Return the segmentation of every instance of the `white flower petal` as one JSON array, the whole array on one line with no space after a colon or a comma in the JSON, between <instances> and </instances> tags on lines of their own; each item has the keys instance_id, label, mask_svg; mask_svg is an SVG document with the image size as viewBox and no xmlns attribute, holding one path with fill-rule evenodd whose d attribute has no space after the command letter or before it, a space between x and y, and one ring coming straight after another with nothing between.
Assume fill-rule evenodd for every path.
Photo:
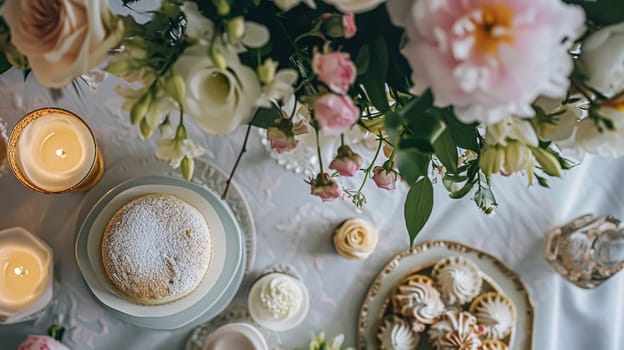
<instances>
[{"instance_id":1,"label":"white flower petal","mask_svg":"<svg viewBox=\"0 0 624 350\"><path fill-rule=\"evenodd\" d=\"M242 39L242 42L245 46L253 48L259 48L265 45L269 40L270 34L266 26L262 25L258 23L249 21L245 23L246 31L245 29L245 34Z\"/></svg>"}]
</instances>

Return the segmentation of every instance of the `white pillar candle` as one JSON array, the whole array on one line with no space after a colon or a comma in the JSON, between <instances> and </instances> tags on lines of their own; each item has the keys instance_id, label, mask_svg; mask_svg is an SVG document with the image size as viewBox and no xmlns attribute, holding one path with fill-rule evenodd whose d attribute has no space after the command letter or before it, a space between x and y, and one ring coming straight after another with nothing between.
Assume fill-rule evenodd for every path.
<instances>
[{"instance_id":1,"label":"white pillar candle","mask_svg":"<svg viewBox=\"0 0 624 350\"><path fill-rule=\"evenodd\" d=\"M18 139L16 155L18 164L24 176L35 186L43 190L51 192L60 192L77 185L88 176L96 160L96 146L94 137L89 129L82 120L65 111L50 109L48 113L32 120L23 129Z\"/></svg>"},{"instance_id":2,"label":"white pillar candle","mask_svg":"<svg viewBox=\"0 0 624 350\"><path fill-rule=\"evenodd\" d=\"M12 312L18 312L38 300L45 291L48 280L48 271L44 265L45 257L41 256L41 252L24 245L3 242L0 248L0 308Z\"/></svg>"}]
</instances>

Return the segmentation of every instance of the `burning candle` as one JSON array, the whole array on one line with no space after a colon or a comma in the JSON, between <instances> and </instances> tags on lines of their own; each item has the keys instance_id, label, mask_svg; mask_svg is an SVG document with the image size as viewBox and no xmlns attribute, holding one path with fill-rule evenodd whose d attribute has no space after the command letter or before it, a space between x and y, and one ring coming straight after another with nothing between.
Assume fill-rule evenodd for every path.
<instances>
[{"instance_id":1,"label":"burning candle","mask_svg":"<svg viewBox=\"0 0 624 350\"><path fill-rule=\"evenodd\" d=\"M27 312L37 308L37 304L45 305L50 300L44 300L51 289L52 257L51 249L28 231L20 228L12 228L0 232L0 316L6 319L16 315L26 316Z\"/></svg>"},{"instance_id":2,"label":"burning candle","mask_svg":"<svg viewBox=\"0 0 624 350\"><path fill-rule=\"evenodd\" d=\"M87 178L98 172L100 157L93 134L86 124L79 117L65 110L50 108L35 111L23 118L14 129L9 142L9 155L11 166L18 178L29 187L42 192L51 193L56 193L74 189L84 183ZM11 158L11 151L15 153Z\"/></svg>"}]
</instances>

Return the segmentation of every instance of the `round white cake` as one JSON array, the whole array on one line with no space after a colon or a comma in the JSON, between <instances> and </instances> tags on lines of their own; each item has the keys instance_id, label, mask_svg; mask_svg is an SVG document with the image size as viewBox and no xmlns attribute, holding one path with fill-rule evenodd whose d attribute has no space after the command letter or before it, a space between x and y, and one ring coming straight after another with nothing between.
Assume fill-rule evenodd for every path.
<instances>
[{"instance_id":1,"label":"round white cake","mask_svg":"<svg viewBox=\"0 0 624 350\"><path fill-rule=\"evenodd\" d=\"M135 303L147 305L157 305L172 302L189 294L200 284L208 269L211 257L211 237L206 221L197 209L174 196L162 194L149 194L135 199L124 205L111 219L106 226L102 241L102 259L105 272L111 282L129 300Z\"/></svg>"}]
</instances>

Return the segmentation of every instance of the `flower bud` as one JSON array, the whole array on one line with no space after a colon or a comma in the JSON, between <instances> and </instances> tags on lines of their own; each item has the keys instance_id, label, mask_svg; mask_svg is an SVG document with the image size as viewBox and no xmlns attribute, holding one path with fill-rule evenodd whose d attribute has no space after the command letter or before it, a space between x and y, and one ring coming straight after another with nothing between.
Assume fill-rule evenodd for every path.
<instances>
[{"instance_id":1,"label":"flower bud","mask_svg":"<svg viewBox=\"0 0 624 350\"><path fill-rule=\"evenodd\" d=\"M245 21L242 16L238 16L228 21L226 25L227 31L228 36L231 42L236 43L240 41L243 37L245 33Z\"/></svg>"},{"instance_id":2,"label":"flower bud","mask_svg":"<svg viewBox=\"0 0 624 350\"><path fill-rule=\"evenodd\" d=\"M135 69L136 65L134 60L124 59L117 60L113 59L103 70L107 72L117 76L122 76L126 74L130 71Z\"/></svg>"},{"instance_id":3,"label":"flower bud","mask_svg":"<svg viewBox=\"0 0 624 350\"><path fill-rule=\"evenodd\" d=\"M180 124L176 130L175 140L181 141L187 139L187 134L185 126L182 124Z\"/></svg>"},{"instance_id":4,"label":"flower bud","mask_svg":"<svg viewBox=\"0 0 624 350\"><path fill-rule=\"evenodd\" d=\"M154 129L150 126L146 118L144 118L140 121L139 126L139 128L141 135L143 139L147 139L150 138L153 133Z\"/></svg>"},{"instance_id":5,"label":"flower bud","mask_svg":"<svg viewBox=\"0 0 624 350\"><path fill-rule=\"evenodd\" d=\"M152 93L148 92L142 96L133 106L130 111L131 123L135 125L145 118L145 116L151 104L152 98Z\"/></svg>"},{"instance_id":6,"label":"flower bud","mask_svg":"<svg viewBox=\"0 0 624 350\"><path fill-rule=\"evenodd\" d=\"M214 65L219 69L224 69L227 67L227 63L225 59L218 49L214 46L213 45L210 49L210 57L213 62Z\"/></svg>"},{"instance_id":7,"label":"flower bud","mask_svg":"<svg viewBox=\"0 0 624 350\"><path fill-rule=\"evenodd\" d=\"M267 129L267 137L270 143L271 148L279 154L289 151L295 148L298 142L294 139L294 135L292 133L288 133L278 128L272 127Z\"/></svg>"},{"instance_id":8,"label":"flower bud","mask_svg":"<svg viewBox=\"0 0 624 350\"><path fill-rule=\"evenodd\" d=\"M179 104L183 104L185 93L185 83L183 79L179 74L173 73L171 77L167 81L165 85L165 90L168 95L172 98Z\"/></svg>"},{"instance_id":9,"label":"flower bud","mask_svg":"<svg viewBox=\"0 0 624 350\"><path fill-rule=\"evenodd\" d=\"M330 201L334 200L342 196L342 190L338 182L333 179L326 173L320 173L317 177L310 182L311 186L311 194L317 196L321 198L323 202Z\"/></svg>"},{"instance_id":10,"label":"flower bud","mask_svg":"<svg viewBox=\"0 0 624 350\"><path fill-rule=\"evenodd\" d=\"M384 167L376 166L373 170L373 174L372 178L376 185L380 188L388 190L392 190L396 189L396 182L398 178L397 174L394 170L385 168L386 164L384 164Z\"/></svg>"},{"instance_id":11,"label":"flower bud","mask_svg":"<svg viewBox=\"0 0 624 350\"><path fill-rule=\"evenodd\" d=\"M269 58L265 60L263 64L257 67L257 73L260 81L264 84L270 84L274 79L278 64L273 60Z\"/></svg>"},{"instance_id":12,"label":"flower bud","mask_svg":"<svg viewBox=\"0 0 624 350\"><path fill-rule=\"evenodd\" d=\"M503 149L498 146L485 146L481 151L479 162L480 167L486 176L490 176L491 174L498 173L503 165L505 160L505 153Z\"/></svg>"},{"instance_id":13,"label":"flower bud","mask_svg":"<svg viewBox=\"0 0 624 350\"><path fill-rule=\"evenodd\" d=\"M188 181L192 179L194 171L194 159L185 156L182 161L180 166L181 172L184 178Z\"/></svg>"},{"instance_id":14,"label":"flower bud","mask_svg":"<svg viewBox=\"0 0 624 350\"><path fill-rule=\"evenodd\" d=\"M505 149L505 154L504 169L506 173L511 174L527 169L531 164L532 159L531 150L525 145L519 142L515 141L509 141Z\"/></svg>"},{"instance_id":15,"label":"flower bud","mask_svg":"<svg viewBox=\"0 0 624 350\"><path fill-rule=\"evenodd\" d=\"M552 154L546 150L539 148L533 148L532 151L535 158L542 168L545 173L551 176L560 177L561 173L561 165L556 157Z\"/></svg>"},{"instance_id":16,"label":"flower bud","mask_svg":"<svg viewBox=\"0 0 624 350\"><path fill-rule=\"evenodd\" d=\"M229 14L231 9L230 4L228 0L213 0L213 3L216 8L219 15L224 16Z\"/></svg>"}]
</instances>

